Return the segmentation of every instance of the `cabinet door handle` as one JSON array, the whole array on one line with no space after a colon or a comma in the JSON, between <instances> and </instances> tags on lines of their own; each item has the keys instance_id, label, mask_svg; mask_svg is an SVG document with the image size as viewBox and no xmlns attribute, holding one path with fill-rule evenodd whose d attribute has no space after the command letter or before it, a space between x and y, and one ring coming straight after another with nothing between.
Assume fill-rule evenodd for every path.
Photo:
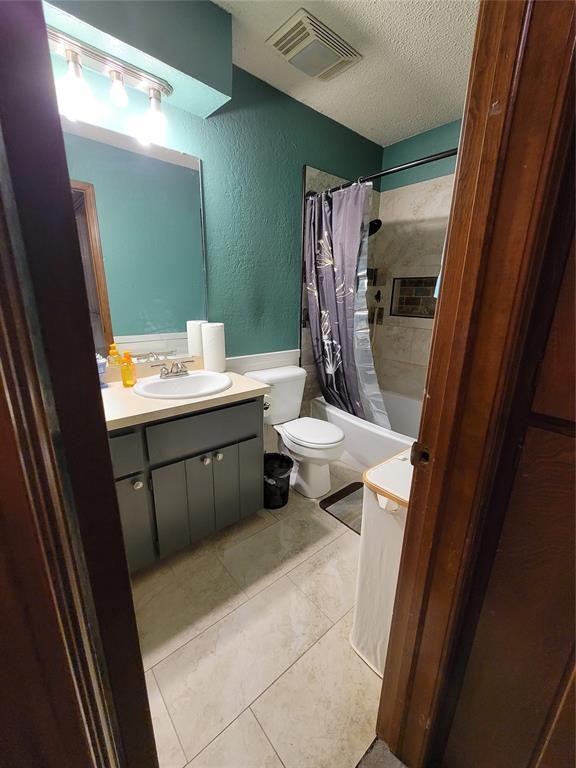
<instances>
[{"instance_id":1,"label":"cabinet door handle","mask_svg":"<svg viewBox=\"0 0 576 768\"><path fill-rule=\"evenodd\" d=\"M144 487L144 483L140 480L137 479L132 481L132 486L135 491L139 491L140 490Z\"/></svg>"},{"instance_id":2,"label":"cabinet door handle","mask_svg":"<svg viewBox=\"0 0 576 768\"><path fill-rule=\"evenodd\" d=\"M205 456L203 457L202 457L201 461L204 466L208 466L210 465L212 460L211 459L210 457Z\"/></svg>"},{"instance_id":3,"label":"cabinet door handle","mask_svg":"<svg viewBox=\"0 0 576 768\"><path fill-rule=\"evenodd\" d=\"M220 452L219 452L214 455L216 460L217 461L219 462L223 460L224 456L224 454Z\"/></svg>"}]
</instances>

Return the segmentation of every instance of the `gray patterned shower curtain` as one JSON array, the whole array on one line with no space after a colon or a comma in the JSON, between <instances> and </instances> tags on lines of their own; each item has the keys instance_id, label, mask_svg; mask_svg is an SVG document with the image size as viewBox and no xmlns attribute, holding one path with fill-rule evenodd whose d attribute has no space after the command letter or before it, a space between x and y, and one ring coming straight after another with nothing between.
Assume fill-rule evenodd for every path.
<instances>
[{"instance_id":1,"label":"gray patterned shower curtain","mask_svg":"<svg viewBox=\"0 0 576 768\"><path fill-rule=\"evenodd\" d=\"M363 293L357 293L358 267L366 274L368 189L365 184L356 184L332 193L325 192L306 197L304 245L305 277L312 343L320 386L327 402L352 414L390 427L379 390L373 392L376 379L370 349L363 343L358 348L362 365L358 368L356 336L361 340L364 327L368 328L365 295L367 280L363 280ZM368 397L362 383L368 381ZM374 417L383 414L384 421Z\"/></svg>"}]
</instances>

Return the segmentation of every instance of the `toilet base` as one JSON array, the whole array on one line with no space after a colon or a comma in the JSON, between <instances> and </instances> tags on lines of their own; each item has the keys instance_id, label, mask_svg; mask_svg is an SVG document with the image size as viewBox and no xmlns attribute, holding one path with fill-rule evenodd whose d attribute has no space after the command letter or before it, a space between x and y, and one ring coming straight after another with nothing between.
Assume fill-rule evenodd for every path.
<instances>
[{"instance_id":1,"label":"toilet base","mask_svg":"<svg viewBox=\"0 0 576 768\"><path fill-rule=\"evenodd\" d=\"M331 481L329 467L328 463L321 465L301 460L294 478L293 488L302 495L308 498L317 499L329 493L331 486Z\"/></svg>"}]
</instances>

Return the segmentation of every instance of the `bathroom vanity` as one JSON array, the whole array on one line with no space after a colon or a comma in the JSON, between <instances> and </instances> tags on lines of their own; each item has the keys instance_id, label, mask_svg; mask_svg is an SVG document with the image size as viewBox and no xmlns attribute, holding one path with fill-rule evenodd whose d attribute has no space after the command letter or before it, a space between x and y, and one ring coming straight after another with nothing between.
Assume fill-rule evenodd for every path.
<instances>
[{"instance_id":1,"label":"bathroom vanity","mask_svg":"<svg viewBox=\"0 0 576 768\"><path fill-rule=\"evenodd\" d=\"M145 399L115 383L102 392L109 433L110 448L128 563L132 572L150 565L157 559L166 557L258 511L263 505L263 397L268 388L243 376L232 374L233 386L219 395L187 401Z\"/></svg>"}]
</instances>

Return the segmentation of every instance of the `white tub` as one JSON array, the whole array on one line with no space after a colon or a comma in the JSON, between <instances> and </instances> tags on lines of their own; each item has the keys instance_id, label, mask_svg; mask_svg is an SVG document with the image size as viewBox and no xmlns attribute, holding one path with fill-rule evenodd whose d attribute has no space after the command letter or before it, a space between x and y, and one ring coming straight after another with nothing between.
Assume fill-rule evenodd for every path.
<instances>
[{"instance_id":1,"label":"white tub","mask_svg":"<svg viewBox=\"0 0 576 768\"><path fill-rule=\"evenodd\" d=\"M403 451L413 443L413 437L378 426L343 411L333 406L327 404L322 397L312 399L311 416L333 423L340 427L345 435L345 451L342 457L343 462L358 469L367 469ZM385 392L385 402L388 407L388 401ZM394 423L393 417L390 422ZM411 398L402 398L408 400Z\"/></svg>"}]
</instances>

